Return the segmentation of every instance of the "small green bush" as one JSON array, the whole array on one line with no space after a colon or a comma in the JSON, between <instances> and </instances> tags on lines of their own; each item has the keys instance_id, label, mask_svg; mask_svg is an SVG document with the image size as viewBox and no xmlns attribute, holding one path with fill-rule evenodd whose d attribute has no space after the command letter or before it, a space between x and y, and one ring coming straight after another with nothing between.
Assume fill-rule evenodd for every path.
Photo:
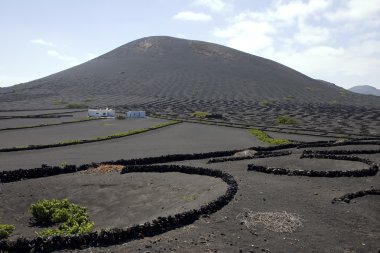
<instances>
[{"instance_id":1,"label":"small green bush","mask_svg":"<svg viewBox=\"0 0 380 253\"><path fill-rule=\"evenodd\" d=\"M88 108L88 105L79 103L72 103L74 104L69 104L64 107L67 109L83 109Z\"/></svg>"},{"instance_id":2,"label":"small green bush","mask_svg":"<svg viewBox=\"0 0 380 253\"><path fill-rule=\"evenodd\" d=\"M15 228L16 227L12 225L0 224L0 240L8 238L13 232Z\"/></svg>"},{"instance_id":3,"label":"small green bush","mask_svg":"<svg viewBox=\"0 0 380 253\"><path fill-rule=\"evenodd\" d=\"M62 100L54 100L53 103L53 105L63 105L68 103Z\"/></svg>"},{"instance_id":4,"label":"small green bush","mask_svg":"<svg viewBox=\"0 0 380 253\"><path fill-rule=\"evenodd\" d=\"M267 135L264 131L257 129L249 129L249 131L253 136L257 137L260 141L270 144L278 145L283 144L287 144L292 143L292 142L286 139L273 138Z\"/></svg>"},{"instance_id":5,"label":"small green bush","mask_svg":"<svg viewBox=\"0 0 380 253\"><path fill-rule=\"evenodd\" d=\"M263 100L258 103L262 106L269 106L274 105L277 101L277 99L269 99L267 100Z\"/></svg>"},{"instance_id":6,"label":"small green bush","mask_svg":"<svg viewBox=\"0 0 380 253\"><path fill-rule=\"evenodd\" d=\"M285 101L290 101L294 99L294 96L287 96L285 97L284 98Z\"/></svg>"},{"instance_id":7,"label":"small green bush","mask_svg":"<svg viewBox=\"0 0 380 253\"><path fill-rule=\"evenodd\" d=\"M339 95L343 97L346 97L348 94L349 93L345 90L341 90L340 92L339 90Z\"/></svg>"},{"instance_id":8,"label":"small green bush","mask_svg":"<svg viewBox=\"0 0 380 253\"><path fill-rule=\"evenodd\" d=\"M191 194L189 195L183 196L183 198L186 202L190 202L195 200L199 197L198 196L197 194Z\"/></svg>"},{"instance_id":9,"label":"small green bush","mask_svg":"<svg viewBox=\"0 0 380 253\"><path fill-rule=\"evenodd\" d=\"M285 115L284 115L277 117L277 123L279 124L283 124L292 125L299 124L298 120L289 116Z\"/></svg>"},{"instance_id":10,"label":"small green bush","mask_svg":"<svg viewBox=\"0 0 380 253\"><path fill-rule=\"evenodd\" d=\"M194 117L203 119L208 117L206 116L210 116L211 114L207 112L195 111L197 112L192 113L191 116Z\"/></svg>"},{"instance_id":11,"label":"small green bush","mask_svg":"<svg viewBox=\"0 0 380 253\"><path fill-rule=\"evenodd\" d=\"M64 168L69 164L66 162L61 162L59 166L59 167Z\"/></svg>"},{"instance_id":12,"label":"small green bush","mask_svg":"<svg viewBox=\"0 0 380 253\"><path fill-rule=\"evenodd\" d=\"M61 224L56 228L51 228L45 229L38 233L38 235L44 237L56 235L79 235L84 233L88 233L92 231L94 226L94 222L90 222L89 217L87 213L87 209L72 203L67 199L59 200L53 199L51 200L40 200L36 203L31 205L29 209L35 220L39 224L48 225Z\"/></svg>"}]
</instances>

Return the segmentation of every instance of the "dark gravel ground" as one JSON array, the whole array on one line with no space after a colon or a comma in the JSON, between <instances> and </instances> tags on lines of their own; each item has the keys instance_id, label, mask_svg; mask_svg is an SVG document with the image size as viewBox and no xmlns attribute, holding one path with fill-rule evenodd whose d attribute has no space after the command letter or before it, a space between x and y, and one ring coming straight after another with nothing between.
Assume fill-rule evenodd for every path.
<instances>
[{"instance_id":1,"label":"dark gravel ground","mask_svg":"<svg viewBox=\"0 0 380 253\"><path fill-rule=\"evenodd\" d=\"M41 231L42 227L33 226L31 222L32 217L27 208L39 199L66 198L75 203L88 208L90 219L95 222L95 230L117 227L121 228L143 223L158 217L171 215L195 208L212 200L223 194L226 190L226 184L218 179L203 176L174 173L161 174L157 173L135 173L121 175L115 172L104 174L88 174L78 173L11 183L1 185L0 201L3 205L0 209L1 223L15 224L16 230L10 239L22 236L30 238L35 236L35 231Z\"/></svg>"},{"instance_id":2,"label":"dark gravel ground","mask_svg":"<svg viewBox=\"0 0 380 253\"><path fill-rule=\"evenodd\" d=\"M71 114L85 111L85 109L56 109L52 110L30 110L10 111L0 111L0 117L3 116L28 116L47 115L54 115Z\"/></svg>"},{"instance_id":3,"label":"dark gravel ground","mask_svg":"<svg viewBox=\"0 0 380 253\"><path fill-rule=\"evenodd\" d=\"M333 140L336 138L329 137L315 136L303 135L295 134L291 134L275 132L265 131L270 137L275 138L288 139L296 141L308 142L321 141L326 141Z\"/></svg>"},{"instance_id":4,"label":"dark gravel ground","mask_svg":"<svg viewBox=\"0 0 380 253\"><path fill-rule=\"evenodd\" d=\"M233 202L218 212L206 219L202 219L189 226L166 233L162 235L107 248L94 248L83 250L83 252L214 252L377 252L380 248L379 240L380 236L380 221L378 215L380 211L380 203L377 196L366 196L354 200L349 204L343 203L331 204L332 198L351 192L380 186L380 176L357 178L314 178L281 176L250 172L246 172L247 164L253 161L244 161L207 165L205 160L175 163L218 169L232 174L238 182L239 190ZM262 225L250 230L241 224L237 216L247 208L255 212L280 212L284 211L297 214L302 218L302 227L292 233L280 233L266 230ZM332 169L341 170L358 168L358 164L354 162L340 162L320 160ZM291 156L288 161L282 157L268 159L273 163L279 163L284 165L293 164ZM298 163L304 167L317 166L317 162L311 164L309 159L304 159ZM378 158L380 155L370 155Z\"/></svg>"},{"instance_id":5,"label":"dark gravel ground","mask_svg":"<svg viewBox=\"0 0 380 253\"><path fill-rule=\"evenodd\" d=\"M72 117L49 118L20 118L4 119L0 119L0 130L5 128L9 128L31 126L39 125L44 124L54 124L63 122L74 121L78 120L87 119L87 112L77 112L75 113L70 113L67 115L72 115Z\"/></svg>"},{"instance_id":6,"label":"dark gravel ground","mask_svg":"<svg viewBox=\"0 0 380 253\"><path fill-rule=\"evenodd\" d=\"M84 249L79 252L272 252L378 252L380 235L380 202L377 196L366 196L354 199L349 203L330 203L333 199L352 192L373 188L380 189L380 175L365 177L325 178L314 177L284 176L247 171L248 164L286 167L290 169L337 170L354 170L367 168L369 166L358 162L323 159L299 159L303 149L290 149L293 155L260 159L254 159L212 164L207 164L207 160L182 161L175 164L204 167L223 171L232 175L238 183L239 189L233 201L221 210L208 217L204 217L192 224L157 236L110 247ZM199 176L192 176L174 173L164 175L135 173L123 175L112 173L102 175L77 173L30 180L0 185L0 197L1 201L0 214L1 221L16 224L23 229L16 230L16 236L22 233L32 237L35 228L29 226L29 215L26 211L28 205L39 198L66 197L87 207L97 225L97 229L118 226L127 226L188 208L194 208L219 196L226 186L220 180ZM166 154L200 152L237 149L265 145L254 138L246 130L186 123L176 125L150 132L117 140L44 150L5 153L0 154L1 170L38 167L43 163L52 165L64 162L78 164L128 158L145 157ZM270 231L261 226L248 229L236 217L247 209L256 212L285 212L297 214L302 220L302 226L292 233L282 233ZM378 145L353 145L327 148L312 148L312 150L342 150L379 149ZM380 163L380 154L365 155L357 154ZM195 193L200 197L195 201L186 202L183 197ZM287 135L302 141L310 141L310 137Z\"/></svg>"},{"instance_id":7,"label":"dark gravel ground","mask_svg":"<svg viewBox=\"0 0 380 253\"><path fill-rule=\"evenodd\" d=\"M132 130L136 130L151 127L168 121L165 120L150 118L146 118L142 119L130 119L126 120L106 119L90 121L80 123L68 124L53 126L37 128L0 132L0 148L18 147L22 146L35 145L50 144L67 141L74 140L94 139L98 137L103 137L118 133L124 133Z\"/></svg>"},{"instance_id":8,"label":"dark gravel ground","mask_svg":"<svg viewBox=\"0 0 380 253\"><path fill-rule=\"evenodd\" d=\"M60 165L61 163L74 164L79 164L95 162L107 161L111 160L137 158L170 154L180 154L206 152L221 150L230 150L247 148L251 146L266 145L249 134L247 130L185 123L179 124L148 132L119 139L95 143L39 150L22 151L16 152L0 153L0 170L12 170L22 168L38 167L42 164L55 165Z\"/></svg>"}]
</instances>

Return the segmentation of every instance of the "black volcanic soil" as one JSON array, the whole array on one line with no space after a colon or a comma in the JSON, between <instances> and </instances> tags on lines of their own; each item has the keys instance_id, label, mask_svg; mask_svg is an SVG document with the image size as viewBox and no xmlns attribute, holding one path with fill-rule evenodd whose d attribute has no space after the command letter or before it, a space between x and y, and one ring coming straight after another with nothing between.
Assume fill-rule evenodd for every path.
<instances>
[{"instance_id":1,"label":"black volcanic soil","mask_svg":"<svg viewBox=\"0 0 380 253\"><path fill-rule=\"evenodd\" d=\"M177 101L173 102L165 101L153 104L147 103L138 107L147 110L147 111L169 116L188 119L194 111L205 111L223 115L223 122L246 124L259 127L266 127L269 131L273 128L288 129L295 129L299 134L306 133L323 134L323 132L332 132L338 134L345 134L373 135L380 136L380 109L379 111L380 102L374 103L372 108L344 105L328 104L306 104L277 102L273 104L263 105L254 101L248 101L244 102L238 101L225 101L224 100L203 102L197 101ZM297 120L299 124L293 125L282 125L277 123L278 116L289 116Z\"/></svg>"},{"instance_id":2,"label":"black volcanic soil","mask_svg":"<svg viewBox=\"0 0 380 253\"><path fill-rule=\"evenodd\" d=\"M93 143L39 150L0 153L0 158L1 162L0 171L5 170L12 170L22 168L38 167L42 164L59 165L62 163L73 164L79 164L112 160L136 158L182 153L193 153L229 150L238 149L243 149L251 146L266 145L249 134L248 130L186 123L179 124L140 134L98 143Z\"/></svg>"},{"instance_id":3,"label":"black volcanic soil","mask_svg":"<svg viewBox=\"0 0 380 253\"><path fill-rule=\"evenodd\" d=\"M277 132L273 132L265 131L270 137L274 138L287 139L295 141L304 142L324 141L335 140L335 138L329 137L317 136L313 136L297 134L288 134Z\"/></svg>"},{"instance_id":4,"label":"black volcanic soil","mask_svg":"<svg viewBox=\"0 0 380 253\"><path fill-rule=\"evenodd\" d=\"M349 193L373 188L380 189L380 175L363 177L325 178L314 177L284 176L247 171L247 164L286 167L290 169L337 170L350 170L367 169L368 165L358 162L323 159L299 159L303 149L289 149L293 154L286 156L211 164L207 164L208 159L176 162L175 164L215 169L231 174L238 183L238 192L229 204L214 214L202 218L190 225L153 237L105 248L94 248L84 249L79 252L240 252L378 252L380 248L380 203L378 195L355 198L349 203L330 203L334 199ZM134 173L121 175L116 172L103 174L89 173L78 173L0 184L0 223L10 223L18 226L13 239L20 235L31 237L38 228L30 227L27 206L41 198L62 198L67 197L74 202L87 207L97 229L115 227L123 227L150 220L156 217L194 208L215 199L225 191L226 185L220 180L204 176L188 175L180 173L159 174L153 173ZM62 163L77 164L181 153L194 153L247 148L253 146L269 146L252 136L244 129L188 123L182 123L172 126L120 139L95 143L41 150L0 153L0 171L39 167L44 163L51 165L58 165ZM282 212L295 213L302 218L302 226L292 233L281 233L268 230L261 226L250 229L246 228L237 217L247 209L256 212ZM372 143L365 145L355 145L321 148L309 148L313 150L378 150L380 146ZM275 137L295 139L301 141L320 140L315 136L269 133ZM380 153L368 155L355 154L360 157L365 157L380 164ZM92 122L67 125L66 133L78 128ZM62 126L46 127L58 133ZM197 194L196 200L188 201L187 196ZM13 130L8 133L24 132L31 133L26 130ZM41 141L46 142L52 133L45 139L41 131ZM81 128L84 137L86 129Z\"/></svg>"},{"instance_id":5,"label":"black volcanic soil","mask_svg":"<svg viewBox=\"0 0 380 253\"><path fill-rule=\"evenodd\" d=\"M89 114L86 112L78 112L74 113L69 113L70 117L48 118L18 118L4 119L0 119L0 130L6 128L13 128L17 127L34 126L44 124L56 124L64 122L77 121L81 120L86 119L88 118L87 114ZM16 116L17 115L11 114L12 116Z\"/></svg>"},{"instance_id":6,"label":"black volcanic soil","mask_svg":"<svg viewBox=\"0 0 380 253\"><path fill-rule=\"evenodd\" d=\"M45 127L28 129L24 129L21 131L6 131L0 132L0 148L25 146L32 145L50 144L67 141L74 140L94 139L98 137L103 137L119 133L125 133L132 130L136 130L150 127L167 122L166 120L148 118L143 119L132 119L124 120L106 119L90 121L79 123Z\"/></svg>"},{"instance_id":7,"label":"black volcanic soil","mask_svg":"<svg viewBox=\"0 0 380 253\"><path fill-rule=\"evenodd\" d=\"M287 156L273 158L259 159L255 159L249 160L248 159L249 163L261 166L272 167L285 167L291 170L313 170L322 171L335 170L333 169L340 170L358 170L365 169L369 167L369 165L358 162L347 161L343 160L319 159L311 159L305 158L299 160L300 154L294 153L294 154Z\"/></svg>"},{"instance_id":8,"label":"black volcanic soil","mask_svg":"<svg viewBox=\"0 0 380 253\"><path fill-rule=\"evenodd\" d=\"M125 245L87 249L79 252L168 252L172 251L179 252L364 252L377 252L380 248L379 240L380 236L380 220L378 216L380 209L379 196L367 196L355 199L350 204L342 203L331 204L332 199L348 193L380 186L380 176L357 178L318 178L270 175L261 173L247 172L247 166L252 160L207 165L205 159L196 161L186 161L174 164L199 166L221 170L232 174L239 184L239 190L234 200L226 207L206 219L202 219L189 226L150 238L131 242ZM269 231L260 226L250 230L241 224L237 216L247 209L257 212L285 212L298 214L302 219L302 226L293 233L282 233ZM264 159L256 159L257 162L265 163L280 164L291 167L316 168L319 160L311 161L306 158L294 164L295 157L287 157ZM321 164L336 170L358 169L364 167L355 162L324 160L320 160ZM378 154L369 156L379 158Z\"/></svg>"},{"instance_id":9,"label":"black volcanic soil","mask_svg":"<svg viewBox=\"0 0 380 253\"><path fill-rule=\"evenodd\" d=\"M78 173L12 183L1 185L0 201L2 205L0 212L0 222L7 224L13 224L17 227L11 239L21 236L30 238L43 228L32 225L31 220L32 216L28 211L29 206L40 199L50 199L55 198L60 199L67 198L72 202L87 208L91 220L95 222L95 226L97 230L117 227L121 228L143 223L154 219L158 217L171 215L201 206L223 194L227 187L225 183L219 179L196 175L187 175L179 173L168 173L164 175L157 173L136 173L120 175L114 172L105 174L84 174Z\"/></svg>"},{"instance_id":10,"label":"black volcanic soil","mask_svg":"<svg viewBox=\"0 0 380 253\"><path fill-rule=\"evenodd\" d=\"M0 110L0 117L11 116L28 116L49 115L64 115L73 114L81 112L83 113L84 111L87 112L86 110L82 109L55 109L53 110L23 110L17 111L13 110L9 111L4 110Z\"/></svg>"}]
</instances>

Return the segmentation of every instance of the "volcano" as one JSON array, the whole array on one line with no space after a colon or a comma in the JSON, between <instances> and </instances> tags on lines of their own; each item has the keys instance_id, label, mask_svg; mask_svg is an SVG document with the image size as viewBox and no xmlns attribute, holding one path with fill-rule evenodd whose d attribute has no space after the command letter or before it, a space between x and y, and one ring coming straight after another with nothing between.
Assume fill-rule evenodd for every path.
<instances>
[{"instance_id":1,"label":"volcano","mask_svg":"<svg viewBox=\"0 0 380 253\"><path fill-rule=\"evenodd\" d=\"M380 99L352 93L341 88L323 81L313 79L288 67L273 61L219 45L205 42L160 36L156 36L135 40L85 63L40 79L6 88L2 88L0 94L0 104L3 109L48 108L62 107L66 104L85 104L93 106L130 106L137 107L141 105L155 104L160 103L162 108L171 106L180 103L189 105L194 104L233 104L269 101L283 103L313 104L318 103L328 103L358 105L362 106L380 105Z\"/></svg>"}]
</instances>

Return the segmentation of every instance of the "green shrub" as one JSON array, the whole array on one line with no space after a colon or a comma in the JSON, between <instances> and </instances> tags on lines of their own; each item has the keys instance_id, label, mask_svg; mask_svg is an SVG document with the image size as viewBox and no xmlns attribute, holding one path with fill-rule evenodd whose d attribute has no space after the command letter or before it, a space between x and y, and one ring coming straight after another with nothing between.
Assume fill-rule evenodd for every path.
<instances>
[{"instance_id":1,"label":"green shrub","mask_svg":"<svg viewBox=\"0 0 380 253\"><path fill-rule=\"evenodd\" d=\"M343 97L346 97L348 94L349 93L345 90L341 90L340 92L339 90L339 95Z\"/></svg>"},{"instance_id":2,"label":"green shrub","mask_svg":"<svg viewBox=\"0 0 380 253\"><path fill-rule=\"evenodd\" d=\"M79 103L72 103L74 104L69 104L64 107L67 109L83 109L88 108L88 105Z\"/></svg>"},{"instance_id":3,"label":"green shrub","mask_svg":"<svg viewBox=\"0 0 380 253\"><path fill-rule=\"evenodd\" d=\"M292 142L286 139L273 138L267 135L264 131L257 129L249 129L249 131L253 136L257 137L260 141L270 144L278 145L283 144L287 144L292 143Z\"/></svg>"},{"instance_id":4,"label":"green shrub","mask_svg":"<svg viewBox=\"0 0 380 253\"><path fill-rule=\"evenodd\" d=\"M278 101L275 99L269 99L267 100L263 100L258 103L262 106L269 106L274 104Z\"/></svg>"},{"instance_id":5,"label":"green shrub","mask_svg":"<svg viewBox=\"0 0 380 253\"><path fill-rule=\"evenodd\" d=\"M15 228L16 227L12 225L0 224L0 240L8 238L13 232Z\"/></svg>"},{"instance_id":6,"label":"green shrub","mask_svg":"<svg viewBox=\"0 0 380 253\"><path fill-rule=\"evenodd\" d=\"M63 105L68 103L62 100L54 100L53 103L53 105Z\"/></svg>"},{"instance_id":7,"label":"green shrub","mask_svg":"<svg viewBox=\"0 0 380 253\"><path fill-rule=\"evenodd\" d=\"M50 200L40 200L36 203L31 205L29 209L35 220L39 224L48 225L59 224L58 228L51 228L45 229L38 233L38 235L44 237L56 235L78 235L91 232L93 230L94 224L93 222L90 222L89 217L87 213L87 209L72 203L67 199L59 200L54 199Z\"/></svg>"},{"instance_id":8,"label":"green shrub","mask_svg":"<svg viewBox=\"0 0 380 253\"><path fill-rule=\"evenodd\" d=\"M198 196L197 194L191 194L189 195L183 196L183 198L186 202L190 202L195 200L199 197Z\"/></svg>"},{"instance_id":9,"label":"green shrub","mask_svg":"<svg viewBox=\"0 0 380 253\"><path fill-rule=\"evenodd\" d=\"M285 115L284 115L277 117L277 123L280 124L285 124L290 125L299 124L298 120L289 116Z\"/></svg>"},{"instance_id":10,"label":"green shrub","mask_svg":"<svg viewBox=\"0 0 380 253\"><path fill-rule=\"evenodd\" d=\"M205 112L197 111L191 114L192 117L201 118L203 119L212 114L209 114L211 113Z\"/></svg>"},{"instance_id":11,"label":"green shrub","mask_svg":"<svg viewBox=\"0 0 380 253\"><path fill-rule=\"evenodd\" d=\"M61 162L59 166L59 167L64 168L69 164L66 162Z\"/></svg>"},{"instance_id":12,"label":"green shrub","mask_svg":"<svg viewBox=\"0 0 380 253\"><path fill-rule=\"evenodd\" d=\"M294 96L287 96L285 97L284 98L285 101L290 101L294 99Z\"/></svg>"}]
</instances>

